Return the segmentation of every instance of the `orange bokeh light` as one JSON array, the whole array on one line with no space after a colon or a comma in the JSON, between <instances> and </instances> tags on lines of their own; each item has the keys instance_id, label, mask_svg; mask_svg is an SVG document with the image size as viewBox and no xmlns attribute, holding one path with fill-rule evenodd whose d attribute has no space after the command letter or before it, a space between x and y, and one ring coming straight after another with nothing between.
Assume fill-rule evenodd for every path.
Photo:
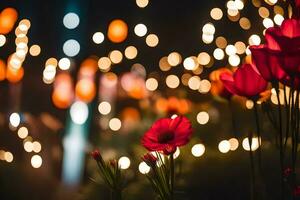
<instances>
[{"instance_id":1,"label":"orange bokeh light","mask_svg":"<svg viewBox=\"0 0 300 200\"><path fill-rule=\"evenodd\" d=\"M6 76L6 65L4 61L2 60L0 60L0 81L5 80Z\"/></svg>"},{"instance_id":2,"label":"orange bokeh light","mask_svg":"<svg viewBox=\"0 0 300 200\"><path fill-rule=\"evenodd\" d=\"M61 73L57 75L57 76L54 83L54 89L52 95L52 99L53 103L57 108L64 109L68 108L71 104L72 103L74 94L73 93L73 85L71 76L67 73Z\"/></svg>"},{"instance_id":3,"label":"orange bokeh light","mask_svg":"<svg viewBox=\"0 0 300 200\"><path fill-rule=\"evenodd\" d=\"M13 8L5 8L0 14L0 34L6 34L10 32L13 28L16 21L17 21L18 15L17 11Z\"/></svg>"},{"instance_id":4,"label":"orange bokeh light","mask_svg":"<svg viewBox=\"0 0 300 200\"><path fill-rule=\"evenodd\" d=\"M88 103L92 101L96 94L96 87L93 81L89 79L82 79L78 81L76 85L75 90L76 97L85 102Z\"/></svg>"},{"instance_id":5,"label":"orange bokeh light","mask_svg":"<svg viewBox=\"0 0 300 200\"><path fill-rule=\"evenodd\" d=\"M111 22L108 27L108 31L107 33L109 40L115 43L120 43L124 41L127 37L128 33L128 27L126 23L123 20L117 19Z\"/></svg>"},{"instance_id":6,"label":"orange bokeh light","mask_svg":"<svg viewBox=\"0 0 300 200\"><path fill-rule=\"evenodd\" d=\"M8 67L6 71L6 77L8 81L12 83L16 83L20 81L23 77L24 75L24 71L23 67L20 67L20 68L16 70L11 68L12 67Z\"/></svg>"}]
</instances>

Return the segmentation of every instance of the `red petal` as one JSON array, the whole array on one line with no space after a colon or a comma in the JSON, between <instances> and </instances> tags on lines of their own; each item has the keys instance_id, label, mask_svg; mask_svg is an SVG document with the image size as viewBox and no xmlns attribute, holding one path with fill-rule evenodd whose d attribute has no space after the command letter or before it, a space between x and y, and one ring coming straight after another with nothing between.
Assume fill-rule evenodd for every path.
<instances>
[{"instance_id":1,"label":"red petal","mask_svg":"<svg viewBox=\"0 0 300 200\"><path fill-rule=\"evenodd\" d=\"M234 80L232 74L228 73L229 72L225 72L220 75L220 79L223 83L225 88L231 93L236 95L240 95L239 90L238 92L235 86Z\"/></svg>"},{"instance_id":2,"label":"red petal","mask_svg":"<svg viewBox=\"0 0 300 200\"><path fill-rule=\"evenodd\" d=\"M280 80L286 76L286 74L284 70L280 67L280 56L278 56L278 53L269 49L264 45L261 45L257 46L251 46L250 49L252 53L252 60L254 64L254 70L258 70L261 75L264 79L269 81L276 80Z\"/></svg>"},{"instance_id":3,"label":"red petal","mask_svg":"<svg viewBox=\"0 0 300 200\"><path fill-rule=\"evenodd\" d=\"M240 67L237 70L234 75L234 80L236 89L239 91L241 96L250 97L256 96L265 90L267 86L267 81L264 80L261 75L258 74L253 68L251 64L245 64Z\"/></svg>"}]
</instances>

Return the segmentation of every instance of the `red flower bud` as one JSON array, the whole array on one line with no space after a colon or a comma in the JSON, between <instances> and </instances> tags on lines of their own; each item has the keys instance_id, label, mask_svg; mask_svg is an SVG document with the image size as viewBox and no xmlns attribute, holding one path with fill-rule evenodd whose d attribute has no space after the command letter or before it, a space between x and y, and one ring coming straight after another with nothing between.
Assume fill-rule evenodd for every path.
<instances>
[{"instance_id":1,"label":"red flower bud","mask_svg":"<svg viewBox=\"0 0 300 200\"><path fill-rule=\"evenodd\" d=\"M113 159L109 161L109 163L112 167L116 167L118 164L117 160L115 159Z\"/></svg>"},{"instance_id":2,"label":"red flower bud","mask_svg":"<svg viewBox=\"0 0 300 200\"><path fill-rule=\"evenodd\" d=\"M176 147L175 146L167 145L165 149L163 151L164 154L167 155L174 154L176 151Z\"/></svg>"},{"instance_id":3,"label":"red flower bud","mask_svg":"<svg viewBox=\"0 0 300 200\"><path fill-rule=\"evenodd\" d=\"M149 153L145 154L142 158L142 159L148 166L153 167L156 165L157 159L153 154Z\"/></svg>"},{"instance_id":4,"label":"red flower bud","mask_svg":"<svg viewBox=\"0 0 300 200\"><path fill-rule=\"evenodd\" d=\"M100 161L101 159L102 158L99 150L95 150L91 152L91 155L96 161Z\"/></svg>"}]
</instances>

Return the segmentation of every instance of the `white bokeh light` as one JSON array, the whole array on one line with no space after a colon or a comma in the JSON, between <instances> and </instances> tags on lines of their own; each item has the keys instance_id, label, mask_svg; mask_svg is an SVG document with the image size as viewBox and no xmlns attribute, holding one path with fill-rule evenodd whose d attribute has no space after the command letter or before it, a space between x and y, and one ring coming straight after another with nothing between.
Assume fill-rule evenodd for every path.
<instances>
[{"instance_id":1,"label":"white bokeh light","mask_svg":"<svg viewBox=\"0 0 300 200\"><path fill-rule=\"evenodd\" d=\"M67 56L72 57L76 56L80 51L80 45L77 41L73 39L70 39L66 41L63 45L63 51Z\"/></svg>"},{"instance_id":2,"label":"white bokeh light","mask_svg":"<svg viewBox=\"0 0 300 200\"><path fill-rule=\"evenodd\" d=\"M80 101L76 101L78 102L73 103L70 109L70 115L72 120L75 124L79 124L80 125L85 123L88 118L89 112L87 104L83 102Z\"/></svg>"},{"instance_id":3,"label":"white bokeh light","mask_svg":"<svg viewBox=\"0 0 300 200\"><path fill-rule=\"evenodd\" d=\"M21 119L19 114L17 113L12 113L9 118L10 125L16 128L17 127L19 126Z\"/></svg>"},{"instance_id":4,"label":"white bokeh light","mask_svg":"<svg viewBox=\"0 0 300 200\"><path fill-rule=\"evenodd\" d=\"M196 144L192 147L191 151L193 156L198 157L199 157L203 155L205 151L205 146L202 144Z\"/></svg>"},{"instance_id":5,"label":"white bokeh light","mask_svg":"<svg viewBox=\"0 0 300 200\"><path fill-rule=\"evenodd\" d=\"M139 167L139 172L143 174L146 174L150 172L150 167L144 162L142 162L140 163L138 169Z\"/></svg>"},{"instance_id":6,"label":"white bokeh light","mask_svg":"<svg viewBox=\"0 0 300 200\"><path fill-rule=\"evenodd\" d=\"M40 168L42 164L42 160L41 156L37 155L33 155L35 156L32 156L31 160L31 164L33 168Z\"/></svg>"},{"instance_id":7,"label":"white bokeh light","mask_svg":"<svg viewBox=\"0 0 300 200\"><path fill-rule=\"evenodd\" d=\"M79 16L75 13L69 12L71 13L68 13L64 16L63 21L64 26L69 29L73 29L76 28L79 24L80 20Z\"/></svg>"},{"instance_id":8,"label":"white bokeh light","mask_svg":"<svg viewBox=\"0 0 300 200\"><path fill-rule=\"evenodd\" d=\"M118 162L120 168L123 169L128 169L129 168L131 163L129 158L125 156L124 156L120 158Z\"/></svg>"}]
</instances>

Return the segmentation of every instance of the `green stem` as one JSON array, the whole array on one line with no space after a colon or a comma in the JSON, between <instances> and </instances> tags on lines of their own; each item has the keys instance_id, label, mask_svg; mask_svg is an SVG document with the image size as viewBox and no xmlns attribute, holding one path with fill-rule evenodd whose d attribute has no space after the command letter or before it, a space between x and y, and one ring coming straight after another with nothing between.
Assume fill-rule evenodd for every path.
<instances>
[{"instance_id":1,"label":"green stem","mask_svg":"<svg viewBox=\"0 0 300 200\"><path fill-rule=\"evenodd\" d=\"M262 174L262 162L261 147L261 143L262 137L261 139L260 129L259 118L257 104L255 100L254 103L254 110L256 125L256 130L258 138L259 147L258 148L258 165L260 174Z\"/></svg>"},{"instance_id":2,"label":"green stem","mask_svg":"<svg viewBox=\"0 0 300 200\"><path fill-rule=\"evenodd\" d=\"M280 157L280 171L281 179L280 177L281 193L281 199L284 200L285 196L284 198L284 161L283 144L283 135L282 122L281 105L279 93L279 88L277 85L276 89L276 93L278 104L277 108L278 108L279 126L279 143L280 153L279 151Z\"/></svg>"},{"instance_id":3,"label":"green stem","mask_svg":"<svg viewBox=\"0 0 300 200\"><path fill-rule=\"evenodd\" d=\"M250 163L251 179L251 200L255 200L256 199L255 196L256 196L255 193L255 181L256 183L255 176L255 169L253 153L252 148L252 140L253 136L252 131L249 133L248 140L250 149L249 153Z\"/></svg>"},{"instance_id":4,"label":"green stem","mask_svg":"<svg viewBox=\"0 0 300 200\"><path fill-rule=\"evenodd\" d=\"M174 153L170 154L170 176L171 192L171 200L175 199L174 198L174 158L173 154Z\"/></svg>"}]
</instances>

